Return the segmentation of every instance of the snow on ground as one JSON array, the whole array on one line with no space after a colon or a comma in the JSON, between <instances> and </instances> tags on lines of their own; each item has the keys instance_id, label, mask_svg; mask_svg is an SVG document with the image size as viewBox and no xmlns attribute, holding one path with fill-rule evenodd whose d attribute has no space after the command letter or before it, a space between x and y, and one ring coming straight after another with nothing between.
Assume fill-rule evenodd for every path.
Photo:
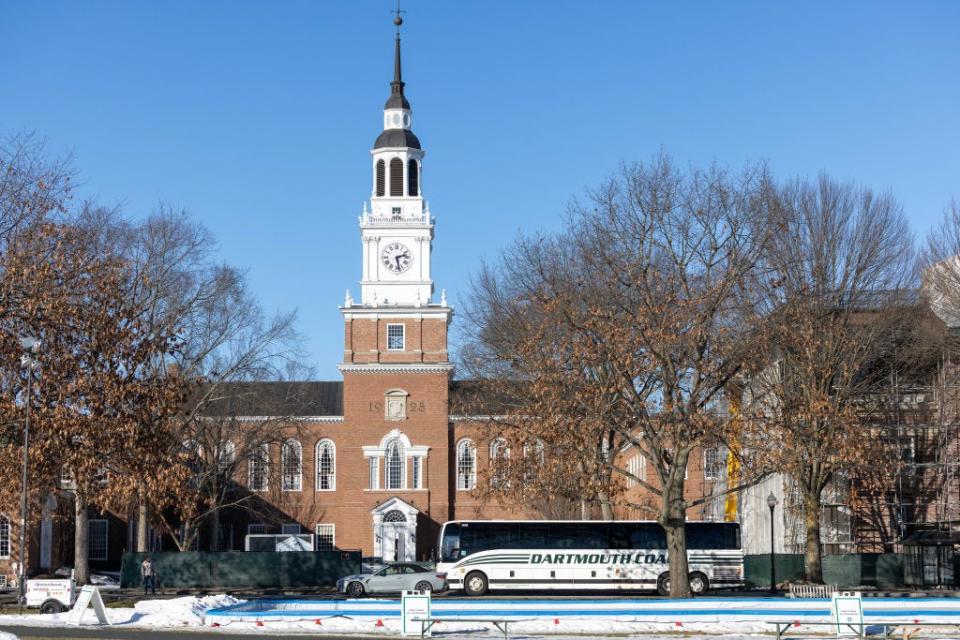
<instances>
[{"instance_id":1,"label":"snow on ground","mask_svg":"<svg viewBox=\"0 0 960 640\"><path fill-rule=\"evenodd\" d=\"M712 640L751 640L774 632L769 620L796 620L802 626L790 629L792 633L827 635L834 629L807 623L829 621L828 599L740 598L703 598L679 601L620 598L582 600L574 598L554 599L492 600L438 598L433 601L433 617L462 617L434 626L434 635L441 638L493 639L503 636L487 619L509 619L510 637L536 638L548 636L552 640L588 635L594 638L631 636L649 638L708 638ZM213 637L223 630L272 636L286 633L351 634L398 636L401 630L398 599L322 600L262 600L244 601L224 595L139 601L133 608L113 608L106 610L112 623L122 628L207 630ZM945 598L870 599L863 601L867 622L912 622L911 618L944 625L938 629L928 628L923 631L924 638L956 637L960 618L960 600ZM0 615L0 626L65 626L68 613L52 615ZM96 625L96 615L89 608L84 618L84 626ZM1 633L0 640L10 640Z\"/></svg>"}]
</instances>

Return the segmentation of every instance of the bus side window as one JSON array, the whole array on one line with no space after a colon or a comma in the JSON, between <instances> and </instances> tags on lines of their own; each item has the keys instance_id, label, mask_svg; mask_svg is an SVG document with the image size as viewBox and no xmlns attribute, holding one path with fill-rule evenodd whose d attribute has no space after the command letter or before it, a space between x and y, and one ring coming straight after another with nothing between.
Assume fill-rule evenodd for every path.
<instances>
[{"instance_id":1,"label":"bus side window","mask_svg":"<svg viewBox=\"0 0 960 640\"><path fill-rule=\"evenodd\" d=\"M531 522L525 523L518 523L519 536L523 543L524 548L553 548L549 543L549 536L548 525L544 523Z\"/></svg>"},{"instance_id":2,"label":"bus side window","mask_svg":"<svg viewBox=\"0 0 960 640\"><path fill-rule=\"evenodd\" d=\"M619 523L615 522L610 524L609 537L609 549L629 549L632 547L631 542L631 530L636 526L629 523Z\"/></svg>"},{"instance_id":3,"label":"bus side window","mask_svg":"<svg viewBox=\"0 0 960 640\"><path fill-rule=\"evenodd\" d=\"M632 548L639 549L666 549L666 539L664 530L658 523L638 523L633 532L631 543Z\"/></svg>"}]
</instances>

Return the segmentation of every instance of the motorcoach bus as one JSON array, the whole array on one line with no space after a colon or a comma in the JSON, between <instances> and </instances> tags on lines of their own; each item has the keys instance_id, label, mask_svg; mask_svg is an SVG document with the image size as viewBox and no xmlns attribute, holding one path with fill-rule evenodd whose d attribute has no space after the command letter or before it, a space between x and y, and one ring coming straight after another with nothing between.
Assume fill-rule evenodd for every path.
<instances>
[{"instance_id":1,"label":"motorcoach bus","mask_svg":"<svg viewBox=\"0 0 960 640\"><path fill-rule=\"evenodd\" d=\"M597 590L656 590L663 595L669 594L669 571L664 530L658 523L649 521L554 521L463 520L446 522L441 529L437 551L437 572L446 573L450 589L461 589L471 596L483 595L490 590L592 589ZM743 560L739 524L723 522L686 522L690 591L699 594L711 589L743 586Z\"/></svg>"}]
</instances>

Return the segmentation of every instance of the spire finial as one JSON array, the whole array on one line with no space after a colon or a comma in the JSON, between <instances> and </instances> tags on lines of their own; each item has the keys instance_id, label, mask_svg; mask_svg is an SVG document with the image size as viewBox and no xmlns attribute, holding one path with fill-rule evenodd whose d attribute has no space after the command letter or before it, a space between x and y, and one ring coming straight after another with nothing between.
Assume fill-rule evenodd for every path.
<instances>
[{"instance_id":1,"label":"spire finial","mask_svg":"<svg viewBox=\"0 0 960 640\"><path fill-rule=\"evenodd\" d=\"M395 15L393 22L397 28L397 38L399 38L399 27L403 24L403 20L401 16L402 13L406 13L400 7L400 0L398 0L396 10L392 11Z\"/></svg>"}]
</instances>

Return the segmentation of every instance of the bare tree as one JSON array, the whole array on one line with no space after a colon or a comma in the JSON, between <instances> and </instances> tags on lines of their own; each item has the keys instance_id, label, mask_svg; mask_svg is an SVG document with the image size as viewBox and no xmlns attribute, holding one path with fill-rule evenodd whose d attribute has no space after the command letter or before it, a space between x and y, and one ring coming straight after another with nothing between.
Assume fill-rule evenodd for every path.
<instances>
[{"instance_id":1,"label":"bare tree","mask_svg":"<svg viewBox=\"0 0 960 640\"><path fill-rule=\"evenodd\" d=\"M866 477L887 454L878 438L870 437L864 416L869 396L888 375L892 353L911 302L904 294L913 274L913 240L899 206L892 198L821 176L815 183L795 179L778 189L773 239L764 260L771 276L765 281L768 305L763 326L770 348L767 370L751 381L768 419L768 436L777 446L767 448L772 464L790 476L802 494L805 518L807 579L818 582L822 580L820 520L824 488L842 477Z\"/></svg>"},{"instance_id":2,"label":"bare tree","mask_svg":"<svg viewBox=\"0 0 960 640\"><path fill-rule=\"evenodd\" d=\"M649 164L630 165L589 196L589 205L574 204L567 230L553 237L521 238L501 258L496 268L486 266L474 283L471 317L476 338L464 352L465 364L474 375L498 382L517 438L530 449L539 441L545 449L544 464L559 469L584 499L598 503L603 517L610 518L622 479L630 479L658 498L656 517L666 530L670 569L670 594L677 598L690 594L684 525L686 510L704 500L687 500L684 494L686 470L692 450L726 437L730 423L723 409L724 389L758 358L759 341L755 337L755 268L765 247L769 183L761 166L734 176L716 167L683 173L662 155ZM618 451L631 445L647 458L656 481L631 475Z\"/></svg>"}]
</instances>

